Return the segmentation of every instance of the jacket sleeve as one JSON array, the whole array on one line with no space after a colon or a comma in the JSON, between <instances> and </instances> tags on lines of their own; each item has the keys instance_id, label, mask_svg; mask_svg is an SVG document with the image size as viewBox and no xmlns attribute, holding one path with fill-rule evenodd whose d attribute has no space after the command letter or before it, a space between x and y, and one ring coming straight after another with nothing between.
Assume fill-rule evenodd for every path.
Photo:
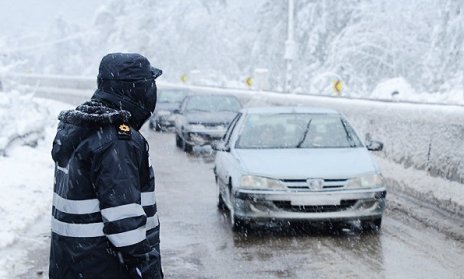
<instances>
[{"instance_id":1,"label":"jacket sleeve","mask_svg":"<svg viewBox=\"0 0 464 279\"><path fill-rule=\"evenodd\" d=\"M146 238L146 226L147 218L145 213L141 204L141 190L139 170L142 165L144 153L142 149L136 145L135 141L118 139L112 142L97 152L93 164L93 181L100 204L101 215L104 223L104 227L103 231L111 243L115 246L120 257L120 260L129 265L141 263L147 259L150 246Z\"/></svg>"}]
</instances>

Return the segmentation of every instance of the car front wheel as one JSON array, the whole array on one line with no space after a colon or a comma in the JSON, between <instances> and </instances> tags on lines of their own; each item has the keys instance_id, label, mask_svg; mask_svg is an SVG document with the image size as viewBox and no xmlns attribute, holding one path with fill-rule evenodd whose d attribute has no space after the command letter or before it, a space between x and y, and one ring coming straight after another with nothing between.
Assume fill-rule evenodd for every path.
<instances>
[{"instance_id":1,"label":"car front wheel","mask_svg":"<svg viewBox=\"0 0 464 279\"><path fill-rule=\"evenodd\" d=\"M245 226L244 222L240 219L238 219L235 215L233 218L232 230L235 231L241 231L245 229Z\"/></svg>"},{"instance_id":2,"label":"car front wheel","mask_svg":"<svg viewBox=\"0 0 464 279\"><path fill-rule=\"evenodd\" d=\"M371 220L362 220L361 223L362 230L368 232L376 232L380 231L382 222L382 217Z\"/></svg>"},{"instance_id":3,"label":"car front wheel","mask_svg":"<svg viewBox=\"0 0 464 279\"><path fill-rule=\"evenodd\" d=\"M182 147L182 140L178 134L176 132L176 139L175 137L176 142L176 146L180 148Z\"/></svg>"},{"instance_id":4,"label":"car front wheel","mask_svg":"<svg viewBox=\"0 0 464 279\"><path fill-rule=\"evenodd\" d=\"M223 199L221 194L219 193L218 197L218 201L217 205L220 210L225 210L227 208L225 203Z\"/></svg>"},{"instance_id":5,"label":"car front wheel","mask_svg":"<svg viewBox=\"0 0 464 279\"><path fill-rule=\"evenodd\" d=\"M186 142L187 141L182 140L183 146L183 150L188 153L188 152L192 152L193 148L194 147Z\"/></svg>"},{"instance_id":6,"label":"car front wheel","mask_svg":"<svg viewBox=\"0 0 464 279\"><path fill-rule=\"evenodd\" d=\"M249 228L250 230L250 221L245 220L237 216L234 211L234 207L233 204L235 204L231 201L232 206L231 207L229 212L230 214L230 216L232 231L236 232L247 231Z\"/></svg>"}]
</instances>

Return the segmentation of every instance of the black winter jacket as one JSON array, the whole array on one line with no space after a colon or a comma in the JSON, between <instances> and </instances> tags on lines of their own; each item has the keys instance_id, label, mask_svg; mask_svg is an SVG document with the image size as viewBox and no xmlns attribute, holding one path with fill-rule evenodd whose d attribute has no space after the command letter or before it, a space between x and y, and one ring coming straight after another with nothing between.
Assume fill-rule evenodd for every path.
<instances>
[{"instance_id":1,"label":"black winter jacket","mask_svg":"<svg viewBox=\"0 0 464 279\"><path fill-rule=\"evenodd\" d=\"M149 161L148 144L139 132L126 125L130 115L127 111L111 109L98 102L88 102L71 111L63 112L59 117L61 121L53 145L52 156L56 163L53 205L52 231L49 278L136 278L137 268L143 273L143 278L161 278L159 247L159 224L155 199L154 173Z\"/></svg>"}]
</instances>

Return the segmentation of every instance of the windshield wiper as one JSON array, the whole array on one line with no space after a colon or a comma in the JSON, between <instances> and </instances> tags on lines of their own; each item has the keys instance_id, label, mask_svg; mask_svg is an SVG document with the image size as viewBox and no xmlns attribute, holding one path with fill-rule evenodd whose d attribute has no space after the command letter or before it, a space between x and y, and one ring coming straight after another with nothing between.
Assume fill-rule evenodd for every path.
<instances>
[{"instance_id":1,"label":"windshield wiper","mask_svg":"<svg viewBox=\"0 0 464 279\"><path fill-rule=\"evenodd\" d=\"M306 127L306 129L302 138L298 143L296 146L296 148L300 148L303 143L305 140L308 134L310 126L312 119L310 119L307 124Z\"/></svg>"},{"instance_id":2,"label":"windshield wiper","mask_svg":"<svg viewBox=\"0 0 464 279\"><path fill-rule=\"evenodd\" d=\"M342 124L345 130L347 140L349 143L351 148L352 147L356 147L356 143L355 143L353 138L351 134L348 130L346 123L341 119Z\"/></svg>"}]
</instances>

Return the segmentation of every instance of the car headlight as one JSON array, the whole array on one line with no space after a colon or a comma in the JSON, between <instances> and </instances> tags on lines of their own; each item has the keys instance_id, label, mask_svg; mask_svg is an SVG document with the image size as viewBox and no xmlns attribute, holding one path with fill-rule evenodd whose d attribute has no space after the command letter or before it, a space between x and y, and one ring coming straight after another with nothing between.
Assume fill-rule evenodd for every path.
<instances>
[{"instance_id":1,"label":"car headlight","mask_svg":"<svg viewBox=\"0 0 464 279\"><path fill-rule=\"evenodd\" d=\"M204 125L200 124L191 124L189 123L186 128L191 131L199 131L204 130L206 129Z\"/></svg>"},{"instance_id":2,"label":"car headlight","mask_svg":"<svg viewBox=\"0 0 464 279\"><path fill-rule=\"evenodd\" d=\"M190 140L196 143L196 144L200 144L201 145L207 142L206 139L198 135L194 134L190 134Z\"/></svg>"},{"instance_id":3,"label":"car headlight","mask_svg":"<svg viewBox=\"0 0 464 279\"><path fill-rule=\"evenodd\" d=\"M350 179L346 186L348 188L358 188L375 187L379 187L384 185L384 180L382 174L372 173Z\"/></svg>"},{"instance_id":4,"label":"car headlight","mask_svg":"<svg viewBox=\"0 0 464 279\"><path fill-rule=\"evenodd\" d=\"M246 175L241 177L240 186L241 188L252 189L284 189L286 188L284 184L280 181L278 180L255 176L250 175Z\"/></svg>"}]
</instances>

